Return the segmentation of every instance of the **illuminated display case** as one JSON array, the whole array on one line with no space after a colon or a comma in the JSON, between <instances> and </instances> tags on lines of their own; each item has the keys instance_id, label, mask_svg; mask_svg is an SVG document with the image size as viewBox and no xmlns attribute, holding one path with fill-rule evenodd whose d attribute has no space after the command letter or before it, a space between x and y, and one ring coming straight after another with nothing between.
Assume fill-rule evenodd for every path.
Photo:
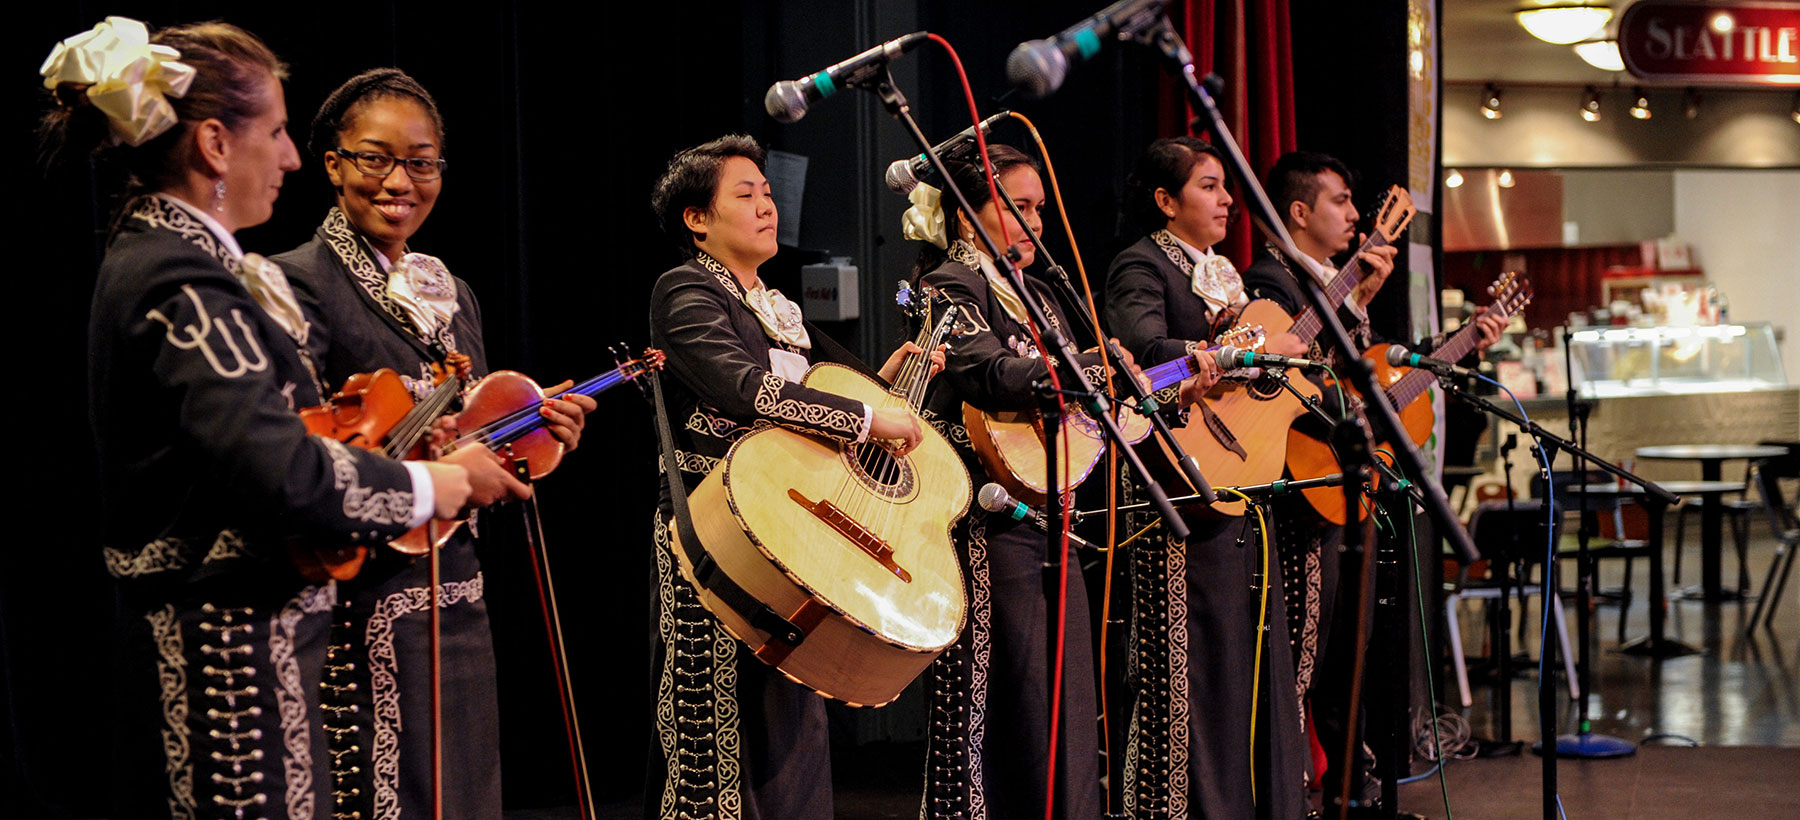
<instances>
[{"instance_id":1,"label":"illuminated display case","mask_svg":"<svg viewBox=\"0 0 1800 820\"><path fill-rule=\"evenodd\" d=\"M1593 398L1735 392L1783 388L1786 382L1772 326L1768 322L1688 327L1620 327L1583 329L1572 333L1570 343L1575 377L1583 396Z\"/></svg>"}]
</instances>

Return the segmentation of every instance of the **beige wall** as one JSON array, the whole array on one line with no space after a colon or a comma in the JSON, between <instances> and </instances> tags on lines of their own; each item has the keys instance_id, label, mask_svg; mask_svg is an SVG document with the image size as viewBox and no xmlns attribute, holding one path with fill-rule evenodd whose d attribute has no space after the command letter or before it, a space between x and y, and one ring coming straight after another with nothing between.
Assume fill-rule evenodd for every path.
<instances>
[{"instance_id":1,"label":"beige wall","mask_svg":"<svg viewBox=\"0 0 1800 820\"><path fill-rule=\"evenodd\" d=\"M1636 167L1648 165L1681 165L1725 167L1800 167L1800 126L1790 118L1794 91L1746 91L1704 89L1700 117L1688 121L1682 114L1680 89L1650 89L1653 119L1634 120L1627 115L1629 87L1603 89L1603 119L1592 124L1578 117L1581 87L1502 88L1503 118L1484 120L1478 111L1481 86L1446 86L1443 95L1443 165L1447 167Z\"/></svg>"},{"instance_id":2,"label":"beige wall","mask_svg":"<svg viewBox=\"0 0 1800 820\"><path fill-rule=\"evenodd\" d=\"M1730 315L1734 321L1770 321L1787 334L1780 348L1788 384L1800 384L1800 351L1794 340L1800 333L1800 171L1679 170L1674 173L1675 234L1693 246L1695 262L1729 299Z\"/></svg>"}]
</instances>

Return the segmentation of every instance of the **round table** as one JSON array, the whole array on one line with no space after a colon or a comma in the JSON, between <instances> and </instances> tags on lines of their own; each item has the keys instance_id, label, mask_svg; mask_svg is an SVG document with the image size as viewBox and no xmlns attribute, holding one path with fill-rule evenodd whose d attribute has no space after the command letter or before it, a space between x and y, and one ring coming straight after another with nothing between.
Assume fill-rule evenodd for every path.
<instances>
[{"instance_id":1,"label":"round table","mask_svg":"<svg viewBox=\"0 0 1800 820\"><path fill-rule=\"evenodd\" d=\"M1788 454L1787 448L1761 445L1678 444L1641 447L1635 451L1637 457L1643 459L1699 461L1704 481L1721 481L1723 461L1731 460L1771 458ZM1736 599L1738 593L1722 591L1721 570L1723 510L1723 493L1704 493L1702 497L1702 531L1701 535L1702 561L1701 599L1709 601Z\"/></svg>"},{"instance_id":2,"label":"round table","mask_svg":"<svg viewBox=\"0 0 1800 820\"><path fill-rule=\"evenodd\" d=\"M1610 483L1568 487L1565 491L1570 494L1585 493L1597 497L1636 501L1646 510L1649 527L1648 548L1650 564L1650 633L1648 637L1629 642L1620 647L1621 652L1664 658L1696 653L1698 649L1665 636L1665 630L1668 600L1663 569L1663 514L1667 505L1637 485ZM1657 483L1662 489L1679 496L1716 497L1722 493L1743 491L1743 482L1701 481L1670 481Z\"/></svg>"}]
</instances>

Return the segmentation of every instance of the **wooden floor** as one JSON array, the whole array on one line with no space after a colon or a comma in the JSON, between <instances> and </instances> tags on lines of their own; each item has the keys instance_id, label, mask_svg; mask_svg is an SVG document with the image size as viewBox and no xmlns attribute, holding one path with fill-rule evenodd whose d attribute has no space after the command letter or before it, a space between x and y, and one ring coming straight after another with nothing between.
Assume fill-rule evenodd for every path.
<instances>
[{"instance_id":1,"label":"wooden floor","mask_svg":"<svg viewBox=\"0 0 1800 820\"><path fill-rule=\"evenodd\" d=\"M1800 790L1794 786L1800 775L1800 749L1763 747L1686 747L1644 746L1633 756L1616 760L1558 761L1557 776L1562 812L1570 820L1658 820L1681 817L1757 820L1800 817ZM1436 777L1401 787L1401 808L1428 818L1478 820L1539 820L1544 817L1541 784L1542 760L1528 753L1521 757L1492 758L1455 762L1444 772L1452 812L1447 812Z\"/></svg>"},{"instance_id":2,"label":"wooden floor","mask_svg":"<svg viewBox=\"0 0 1800 820\"><path fill-rule=\"evenodd\" d=\"M1672 603L1667 634L1702 651L1692 655L1658 661L1617 652L1618 606L1604 603L1594 609L1594 670L1589 705L1592 730L1642 744L1631 758L1595 761L1559 760L1556 772L1563 811L1569 820L1639 820L1643 818L1701 817L1740 820L1800 817L1800 576L1790 583L1773 629L1745 637L1741 628L1754 603ZM1434 818L1484 820L1543 817L1541 760L1527 750L1521 756L1455 760L1444 770L1443 786L1435 776L1401 787L1400 809ZM918 818L920 749L912 743L835 750L858 765L837 765L837 816L843 820ZM1505 688L1514 738L1528 746L1539 738L1535 663L1529 663ZM1494 738L1499 726L1492 683L1476 682L1473 707L1459 711L1473 736ZM1632 585L1639 595L1625 615L1627 640L1647 632L1647 568L1638 560ZM1753 532L1749 563L1753 584L1759 586L1777 544L1760 525ZM1468 603L1461 612L1467 652L1485 653L1479 604ZM641 803L630 801L600 807L601 819L642 817ZM509 820L558 820L577 816L572 809L507 813ZM1575 730L1575 709L1565 690L1558 698L1558 732ZM1697 581L1699 563L1696 533L1689 532L1684 581ZM1619 562L1608 562L1601 570L1601 587L1618 586L1622 575ZM1728 544L1723 573L1733 587L1737 574L1734 552ZM1454 680L1439 676L1440 701L1455 701ZM1524 630L1523 650L1535 658L1537 633L1535 627ZM1538 605L1533 598L1526 615L1534 625Z\"/></svg>"}]
</instances>

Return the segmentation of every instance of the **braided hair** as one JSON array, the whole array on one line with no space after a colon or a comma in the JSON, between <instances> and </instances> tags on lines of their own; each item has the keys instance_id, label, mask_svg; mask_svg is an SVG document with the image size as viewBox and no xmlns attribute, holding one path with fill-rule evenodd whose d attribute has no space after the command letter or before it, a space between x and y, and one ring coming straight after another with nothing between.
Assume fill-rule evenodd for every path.
<instances>
[{"instance_id":1,"label":"braided hair","mask_svg":"<svg viewBox=\"0 0 1800 820\"><path fill-rule=\"evenodd\" d=\"M346 81L328 96L312 120L307 145L308 153L319 157L337 148L340 135L352 127L359 107L363 104L383 99L406 99L418 103L433 123L441 149L444 142L445 132L444 122L433 98L425 88L401 69L388 67L368 70Z\"/></svg>"}]
</instances>

